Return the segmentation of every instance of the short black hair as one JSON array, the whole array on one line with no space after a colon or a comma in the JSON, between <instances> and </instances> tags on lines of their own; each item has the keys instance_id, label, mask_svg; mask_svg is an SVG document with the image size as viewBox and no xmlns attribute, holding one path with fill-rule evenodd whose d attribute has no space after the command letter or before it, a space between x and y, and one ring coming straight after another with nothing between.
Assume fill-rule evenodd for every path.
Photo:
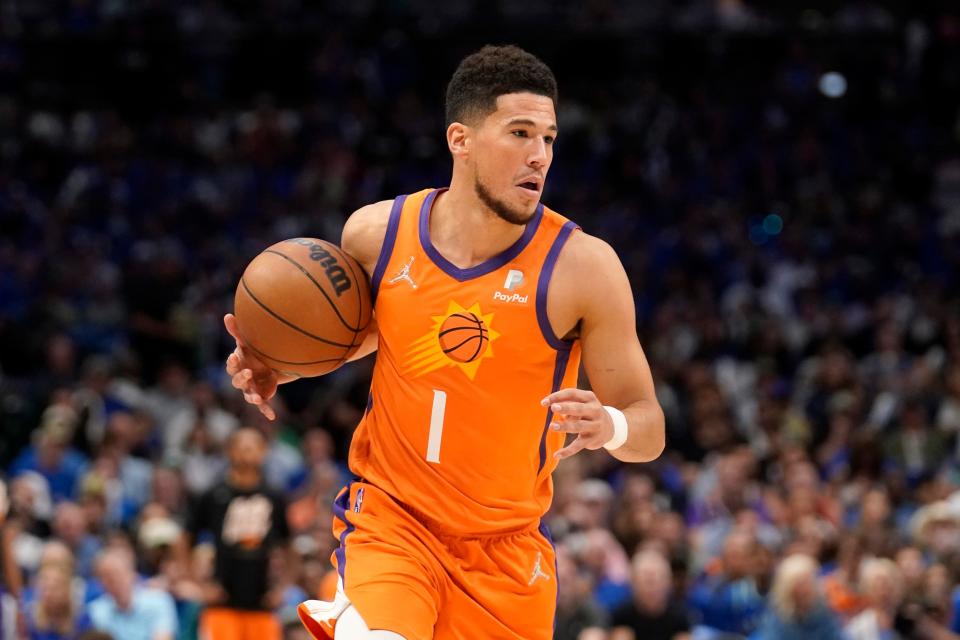
<instances>
[{"instance_id":1,"label":"short black hair","mask_svg":"<svg viewBox=\"0 0 960 640\"><path fill-rule=\"evenodd\" d=\"M553 73L545 63L534 55L514 45L498 46L487 45L463 59L451 78L446 90L446 126L454 122L463 122L485 117L496 109L497 96L512 93L527 92L552 98L555 108L558 101L557 83Z\"/></svg>"}]
</instances>

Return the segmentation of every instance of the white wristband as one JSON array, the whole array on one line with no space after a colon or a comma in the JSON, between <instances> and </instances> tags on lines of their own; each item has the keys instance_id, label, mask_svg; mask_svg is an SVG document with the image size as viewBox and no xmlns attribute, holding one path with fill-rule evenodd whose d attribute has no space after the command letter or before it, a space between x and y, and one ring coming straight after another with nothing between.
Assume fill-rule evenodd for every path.
<instances>
[{"instance_id":1,"label":"white wristband","mask_svg":"<svg viewBox=\"0 0 960 640\"><path fill-rule=\"evenodd\" d=\"M610 440L602 446L606 449L612 451L619 448L624 445L628 437L628 425L626 417L622 411L613 407L607 406L602 406L609 414L612 420L614 428L614 433Z\"/></svg>"}]
</instances>

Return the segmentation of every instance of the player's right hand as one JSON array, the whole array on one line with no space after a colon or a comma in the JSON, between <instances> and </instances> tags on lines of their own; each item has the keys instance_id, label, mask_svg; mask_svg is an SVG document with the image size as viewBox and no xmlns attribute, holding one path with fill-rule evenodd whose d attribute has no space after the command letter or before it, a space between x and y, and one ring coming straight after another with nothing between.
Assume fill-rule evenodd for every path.
<instances>
[{"instance_id":1,"label":"player's right hand","mask_svg":"<svg viewBox=\"0 0 960 640\"><path fill-rule=\"evenodd\" d=\"M280 374L266 365L253 354L240 336L236 318L233 314L227 313L224 318L225 327L236 342L236 348L226 359L226 371L231 377L232 385L243 392L244 398L248 403L255 405L262 414L270 420L275 420L276 414L269 402L276 393L278 385L295 379L295 377Z\"/></svg>"}]
</instances>

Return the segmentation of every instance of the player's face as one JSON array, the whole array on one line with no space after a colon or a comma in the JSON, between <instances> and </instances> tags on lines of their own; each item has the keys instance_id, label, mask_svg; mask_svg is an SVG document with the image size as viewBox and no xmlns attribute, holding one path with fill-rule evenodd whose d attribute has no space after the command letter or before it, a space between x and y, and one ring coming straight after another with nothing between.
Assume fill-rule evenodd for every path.
<instances>
[{"instance_id":1,"label":"player's face","mask_svg":"<svg viewBox=\"0 0 960 640\"><path fill-rule=\"evenodd\" d=\"M542 194L547 174L553 159L553 146L557 133L555 107L551 98L530 93L513 93L498 96L496 111L488 115L477 128L472 153L476 192L481 201L502 219L514 224L524 225L533 217Z\"/></svg>"}]
</instances>

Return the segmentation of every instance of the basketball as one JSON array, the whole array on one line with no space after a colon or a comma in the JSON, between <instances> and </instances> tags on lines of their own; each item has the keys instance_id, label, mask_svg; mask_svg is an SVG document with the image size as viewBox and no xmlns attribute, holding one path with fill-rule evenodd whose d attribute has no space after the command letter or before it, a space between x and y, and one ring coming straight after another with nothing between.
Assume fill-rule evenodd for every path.
<instances>
[{"instance_id":1,"label":"basketball","mask_svg":"<svg viewBox=\"0 0 960 640\"><path fill-rule=\"evenodd\" d=\"M361 266L336 245L320 239L292 238L272 245L255 257L246 268L237 287L235 297L235 313L241 337L258 358L276 371L300 377L313 377L331 372L348 360L362 343L371 320L372 307L368 279Z\"/></svg>"},{"instance_id":2,"label":"basketball","mask_svg":"<svg viewBox=\"0 0 960 640\"><path fill-rule=\"evenodd\" d=\"M439 334L440 345L444 353L453 360L462 363L471 362L481 354L489 338L487 329L480 318L471 312L453 314L446 319L441 326Z\"/></svg>"}]
</instances>

